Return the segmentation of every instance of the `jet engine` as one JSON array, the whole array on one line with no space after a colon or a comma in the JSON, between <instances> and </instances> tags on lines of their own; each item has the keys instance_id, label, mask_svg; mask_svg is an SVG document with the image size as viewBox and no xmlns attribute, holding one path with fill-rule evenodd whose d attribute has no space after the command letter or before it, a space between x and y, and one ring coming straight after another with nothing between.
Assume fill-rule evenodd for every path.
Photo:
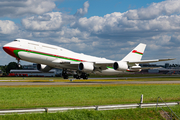
<instances>
[{"instance_id":1,"label":"jet engine","mask_svg":"<svg viewBox=\"0 0 180 120\"><path fill-rule=\"evenodd\" d=\"M37 64L37 69L42 72L49 72L52 68L47 65L41 64Z\"/></svg>"},{"instance_id":2,"label":"jet engine","mask_svg":"<svg viewBox=\"0 0 180 120\"><path fill-rule=\"evenodd\" d=\"M79 70L85 72L92 72L94 69L94 64L92 63L87 62L83 62L79 64L78 67Z\"/></svg>"},{"instance_id":3,"label":"jet engine","mask_svg":"<svg viewBox=\"0 0 180 120\"><path fill-rule=\"evenodd\" d=\"M121 62L115 62L113 65L114 70L121 71L126 71L128 68L127 62L119 61Z\"/></svg>"}]
</instances>

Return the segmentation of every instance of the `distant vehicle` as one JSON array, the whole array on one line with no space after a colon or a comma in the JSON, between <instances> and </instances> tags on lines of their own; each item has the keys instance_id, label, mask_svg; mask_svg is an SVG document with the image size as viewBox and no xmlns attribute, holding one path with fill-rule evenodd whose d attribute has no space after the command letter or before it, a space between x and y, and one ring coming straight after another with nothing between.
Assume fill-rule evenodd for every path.
<instances>
[{"instance_id":1,"label":"distant vehicle","mask_svg":"<svg viewBox=\"0 0 180 120\"><path fill-rule=\"evenodd\" d=\"M10 73L9 72L8 77L28 77L28 74L24 74L16 73Z\"/></svg>"},{"instance_id":2,"label":"distant vehicle","mask_svg":"<svg viewBox=\"0 0 180 120\"><path fill-rule=\"evenodd\" d=\"M136 47L127 55L121 60L119 61L110 60L105 58L96 57L80 53L76 53L72 51L56 46L38 42L33 41L24 39L17 39L3 46L4 51L10 55L16 58L18 61L23 60L30 62L37 63L37 69L43 72L47 72L49 71L53 68L58 68L63 69L62 75L64 79L68 79L68 73L67 75L68 70L74 71L74 77L77 79L83 78L84 79L88 79L88 74L86 73L103 74L101 75L106 74L113 75L122 73L127 72L138 72L142 70L140 69L149 69L153 67L143 67L139 66L139 64L156 62L163 61L174 60L172 59L161 59L145 60L141 60L143 54L146 46L146 44L141 43Z\"/></svg>"}]
</instances>

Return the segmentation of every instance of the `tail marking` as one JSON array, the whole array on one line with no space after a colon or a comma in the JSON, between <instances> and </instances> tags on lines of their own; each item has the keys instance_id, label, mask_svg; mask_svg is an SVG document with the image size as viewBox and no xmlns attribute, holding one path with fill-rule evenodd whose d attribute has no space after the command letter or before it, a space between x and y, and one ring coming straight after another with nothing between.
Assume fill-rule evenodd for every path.
<instances>
[{"instance_id":1,"label":"tail marking","mask_svg":"<svg viewBox=\"0 0 180 120\"><path fill-rule=\"evenodd\" d=\"M132 53L137 53L135 54L143 55L143 53L141 52L136 51L138 50L133 50Z\"/></svg>"}]
</instances>

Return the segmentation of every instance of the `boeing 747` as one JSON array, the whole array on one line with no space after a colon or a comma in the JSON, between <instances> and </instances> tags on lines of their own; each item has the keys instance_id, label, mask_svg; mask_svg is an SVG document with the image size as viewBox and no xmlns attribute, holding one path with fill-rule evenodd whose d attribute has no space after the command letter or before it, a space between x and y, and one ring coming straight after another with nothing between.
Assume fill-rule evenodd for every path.
<instances>
[{"instance_id":1,"label":"boeing 747","mask_svg":"<svg viewBox=\"0 0 180 120\"><path fill-rule=\"evenodd\" d=\"M67 71L69 70L74 71L74 77L77 79L83 78L84 79L88 79L88 75L89 73L100 74L106 74L113 75L128 72L138 72L142 70L143 69L152 69L148 67L143 67L139 66L139 64L156 62L163 61L174 60L172 59L161 59L145 60L141 60L142 57L146 46L146 44L141 43L136 47L120 61L109 60L109 59L97 57L92 56L74 52L61 47L56 46L24 39L17 39L3 46L4 51L13 57L17 59L19 64L20 59L21 60L28 61L28 62L37 63L37 69L43 72L47 72L51 70L53 68L58 68L63 69L62 75L64 79L68 79L68 76Z\"/></svg>"}]
</instances>

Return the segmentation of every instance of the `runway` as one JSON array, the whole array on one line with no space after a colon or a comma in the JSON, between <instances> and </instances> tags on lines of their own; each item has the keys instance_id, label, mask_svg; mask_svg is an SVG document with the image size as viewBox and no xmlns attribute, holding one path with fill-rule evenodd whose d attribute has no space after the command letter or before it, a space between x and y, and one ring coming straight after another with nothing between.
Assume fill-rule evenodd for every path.
<instances>
[{"instance_id":1,"label":"runway","mask_svg":"<svg viewBox=\"0 0 180 120\"><path fill-rule=\"evenodd\" d=\"M111 85L116 84L123 85L128 84L126 85L131 84L180 84L180 81L112 81L112 82L110 81L106 82L102 81L101 83L101 81L97 81L83 82L78 82L74 81L72 82L0 82L0 86L31 86L36 85L34 86L38 85L37 86L39 85L44 86L42 85L46 86L51 85L49 86L65 85L100 85L113 84Z\"/></svg>"}]
</instances>

